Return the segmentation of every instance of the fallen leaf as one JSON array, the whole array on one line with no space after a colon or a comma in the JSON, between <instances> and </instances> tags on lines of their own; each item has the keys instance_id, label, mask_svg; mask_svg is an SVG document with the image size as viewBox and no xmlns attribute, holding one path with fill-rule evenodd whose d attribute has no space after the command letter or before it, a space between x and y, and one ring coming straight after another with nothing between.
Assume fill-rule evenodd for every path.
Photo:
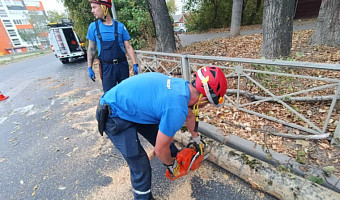
<instances>
[{"instance_id":1,"label":"fallen leaf","mask_svg":"<svg viewBox=\"0 0 340 200\"><path fill-rule=\"evenodd\" d=\"M229 176L226 174L223 175L225 179L229 179Z\"/></svg>"},{"instance_id":2,"label":"fallen leaf","mask_svg":"<svg viewBox=\"0 0 340 200\"><path fill-rule=\"evenodd\" d=\"M264 193L260 192L257 192L257 194L260 198L264 198L265 197Z\"/></svg>"},{"instance_id":3,"label":"fallen leaf","mask_svg":"<svg viewBox=\"0 0 340 200\"><path fill-rule=\"evenodd\" d=\"M326 113L328 111L324 109L319 109L319 112L322 113Z\"/></svg>"},{"instance_id":4,"label":"fallen leaf","mask_svg":"<svg viewBox=\"0 0 340 200\"><path fill-rule=\"evenodd\" d=\"M59 186L58 189L60 190L64 190L68 187Z\"/></svg>"},{"instance_id":5,"label":"fallen leaf","mask_svg":"<svg viewBox=\"0 0 340 200\"><path fill-rule=\"evenodd\" d=\"M36 192L37 188L38 190L38 185L35 185L33 189L33 193L30 195L35 196Z\"/></svg>"}]
</instances>

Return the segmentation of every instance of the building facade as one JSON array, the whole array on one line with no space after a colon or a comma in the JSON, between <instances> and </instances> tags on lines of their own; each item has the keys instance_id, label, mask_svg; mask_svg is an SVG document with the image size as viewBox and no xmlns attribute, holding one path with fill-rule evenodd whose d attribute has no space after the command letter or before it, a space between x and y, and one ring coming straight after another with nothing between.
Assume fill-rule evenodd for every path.
<instances>
[{"instance_id":1,"label":"building facade","mask_svg":"<svg viewBox=\"0 0 340 200\"><path fill-rule=\"evenodd\" d=\"M42 19L41 26L45 26L46 22L46 14L42 2L38 0L0 0L0 55L10 54L24 52L38 48L42 49L48 47L49 45L47 34L42 33L36 34L36 28L33 23L30 16L33 13L38 19ZM38 35L37 38L33 35Z\"/></svg>"}]
</instances>

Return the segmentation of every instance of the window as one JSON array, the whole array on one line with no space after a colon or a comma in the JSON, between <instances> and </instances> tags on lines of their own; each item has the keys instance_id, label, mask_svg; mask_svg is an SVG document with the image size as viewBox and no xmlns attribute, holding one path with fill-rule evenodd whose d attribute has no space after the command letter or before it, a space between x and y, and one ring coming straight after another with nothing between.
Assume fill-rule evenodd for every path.
<instances>
[{"instance_id":1,"label":"window","mask_svg":"<svg viewBox=\"0 0 340 200\"><path fill-rule=\"evenodd\" d=\"M22 44L20 42L19 39L12 39L12 41L13 45L18 46Z\"/></svg>"},{"instance_id":2,"label":"window","mask_svg":"<svg viewBox=\"0 0 340 200\"><path fill-rule=\"evenodd\" d=\"M8 30L8 33L10 37L14 37L18 35L16 34L15 30L11 29L12 30Z\"/></svg>"},{"instance_id":3,"label":"window","mask_svg":"<svg viewBox=\"0 0 340 200\"><path fill-rule=\"evenodd\" d=\"M0 10L0 17L8 17L8 16L5 10Z\"/></svg>"},{"instance_id":4,"label":"window","mask_svg":"<svg viewBox=\"0 0 340 200\"><path fill-rule=\"evenodd\" d=\"M23 7L24 5L23 6L23 1L11 0L4 0L6 6L9 7L14 6L18 6Z\"/></svg>"},{"instance_id":5,"label":"window","mask_svg":"<svg viewBox=\"0 0 340 200\"><path fill-rule=\"evenodd\" d=\"M3 22L6 28L7 27L13 27L13 26L10 20L3 20Z\"/></svg>"}]
</instances>

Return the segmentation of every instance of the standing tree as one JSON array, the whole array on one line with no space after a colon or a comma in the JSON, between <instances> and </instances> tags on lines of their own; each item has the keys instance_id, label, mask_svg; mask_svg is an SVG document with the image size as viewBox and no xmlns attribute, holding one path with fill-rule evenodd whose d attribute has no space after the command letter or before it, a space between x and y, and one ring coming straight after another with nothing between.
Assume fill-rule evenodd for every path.
<instances>
[{"instance_id":1,"label":"standing tree","mask_svg":"<svg viewBox=\"0 0 340 200\"><path fill-rule=\"evenodd\" d=\"M233 0L232 17L231 25L230 34L231 37L235 37L239 35L240 35L241 22L242 16L242 10L243 0Z\"/></svg>"},{"instance_id":2,"label":"standing tree","mask_svg":"<svg viewBox=\"0 0 340 200\"><path fill-rule=\"evenodd\" d=\"M37 36L32 29L19 29L18 32L20 36L24 41L28 43L33 47L34 47L34 44L39 42Z\"/></svg>"},{"instance_id":3,"label":"standing tree","mask_svg":"<svg viewBox=\"0 0 340 200\"><path fill-rule=\"evenodd\" d=\"M340 1L338 0L323 0L320 9L317 21L317 26L311 38L310 43L310 44L315 45L339 46L340 46Z\"/></svg>"},{"instance_id":4,"label":"standing tree","mask_svg":"<svg viewBox=\"0 0 340 200\"><path fill-rule=\"evenodd\" d=\"M165 0L147 0L148 2L148 8L154 24L156 35L157 42L156 47L156 51L164 52L168 52L172 53L176 50L175 37L174 39L173 25L172 25L167 6Z\"/></svg>"},{"instance_id":5,"label":"standing tree","mask_svg":"<svg viewBox=\"0 0 340 200\"><path fill-rule=\"evenodd\" d=\"M282 1L264 0L263 23L263 35L262 52L262 56L268 59L271 59L283 57L289 57L292 45L293 21L295 0L286 0Z\"/></svg>"},{"instance_id":6,"label":"standing tree","mask_svg":"<svg viewBox=\"0 0 340 200\"><path fill-rule=\"evenodd\" d=\"M61 22L63 20L61 19L66 19L68 18L67 14L64 13L60 14L56 11L48 11L47 14L48 15L47 19L49 23Z\"/></svg>"},{"instance_id":7,"label":"standing tree","mask_svg":"<svg viewBox=\"0 0 340 200\"><path fill-rule=\"evenodd\" d=\"M46 24L47 26L47 18L45 14L40 14L36 11L28 11L26 14L32 27L31 29L24 29L19 31L19 34L23 40L24 40L28 43L30 43L34 48L34 45L40 45L39 42L40 44L39 36L41 36L41 34L46 33L48 30Z\"/></svg>"},{"instance_id":8,"label":"standing tree","mask_svg":"<svg viewBox=\"0 0 340 200\"><path fill-rule=\"evenodd\" d=\"M178 10L177 6L176 8L176 4L175 0L166 0L166 4L170 15L171 16L175 15Z\"/></svg>"}]
</instances>

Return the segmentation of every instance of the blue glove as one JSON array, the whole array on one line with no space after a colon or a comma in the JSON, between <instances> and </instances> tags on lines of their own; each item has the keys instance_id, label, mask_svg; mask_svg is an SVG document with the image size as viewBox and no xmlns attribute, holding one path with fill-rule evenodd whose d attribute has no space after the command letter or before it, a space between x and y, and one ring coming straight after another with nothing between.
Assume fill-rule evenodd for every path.
<instances>
[{"instance_id":1,"label":"blue glove","mask_svg":"<svg viewBox=\"0 0 340 200\"><path fill-rule=\"evenodd\" d=\"M95 74L91 66L90 68L89 66L88 71L88 75L90 79L93 79L91 80L95 82Z\"/></svg>"},{"instance_id":2,"label":"blue glove","mask_svg":"<svg viewBox=\"0 0 340 200\"><path fill-rule=\"evenodd\" d=\"M138 73L138 64L133 64L133 67L134 75L137 75Z\"/></svg>"}]
</instances>

